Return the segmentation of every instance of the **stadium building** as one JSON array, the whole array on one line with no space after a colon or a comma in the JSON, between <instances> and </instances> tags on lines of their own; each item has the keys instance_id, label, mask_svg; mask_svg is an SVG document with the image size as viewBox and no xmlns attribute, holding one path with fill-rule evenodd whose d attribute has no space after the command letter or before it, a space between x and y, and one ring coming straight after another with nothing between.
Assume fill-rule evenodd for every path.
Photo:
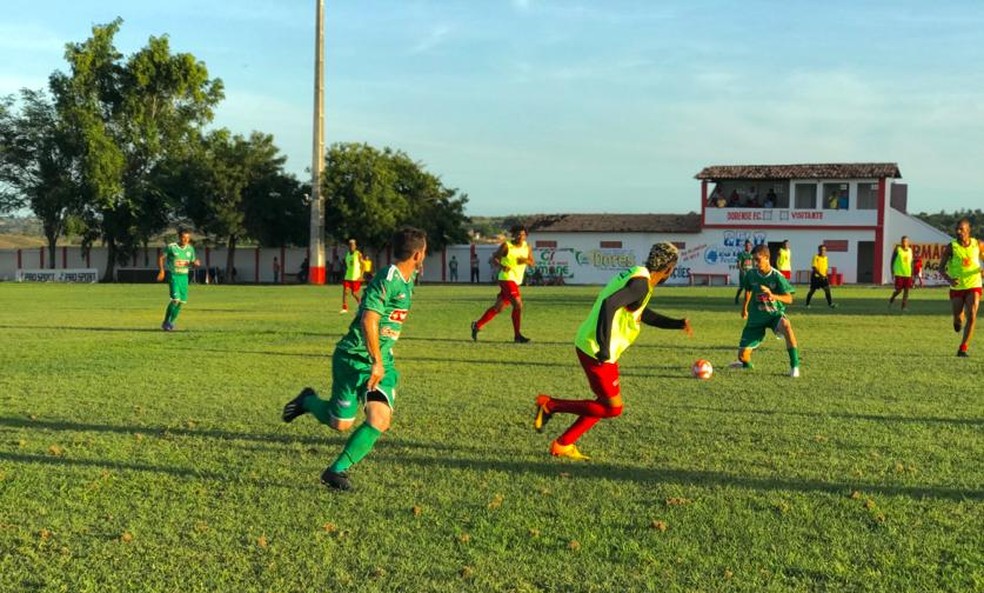
<instances>
[{"instance_id":1,"label":"stadium building","mask_svg":"<svg viewBox=\"0 0 984 593\"><path fill-rule=\"evenodd\" d=\"M746 165L708 166L695 175L700 184L692 203L699 212L685 215L649 214L564 214L533 217L528 224L538 266L527 273L536 281L576 284L602 284L615 272L643 262L652 242L673 241L681 250L680 262L669 284L733 284L736 280L735 261L746 240L772 247L773 256L784 239L790 241L795 282L808 283L812 258L820 244L826 245L834 283L891 283L891 252L904 234L910 238L915 254L922 258L927 282L938 283L939 250L950 241L950 236L907 214L907 188L895 163L860 163L852 164ZM449 248L447 253L434 255L445 261L453 250L463 251L456 258L468 262L468 246Z\"/></svg>"}]
</instances>

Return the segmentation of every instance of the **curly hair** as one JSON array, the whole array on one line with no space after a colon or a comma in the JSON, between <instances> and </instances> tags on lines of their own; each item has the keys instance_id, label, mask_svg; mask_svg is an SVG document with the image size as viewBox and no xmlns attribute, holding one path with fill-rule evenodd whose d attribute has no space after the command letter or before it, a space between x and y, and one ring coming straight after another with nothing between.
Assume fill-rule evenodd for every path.
<instances>
[{"instance_id":1,"label":"curly hair","mask_svg":"<svg viewBox=\"0 0 984 593\"><path fill-rule=\"evenodd\" d=\"M671 243L667 242L661 242L653 245L646 260L646 268L652 272L663 270L675 265L677 263L679 255L678 249Z\"/></svg>"}]
</instances>

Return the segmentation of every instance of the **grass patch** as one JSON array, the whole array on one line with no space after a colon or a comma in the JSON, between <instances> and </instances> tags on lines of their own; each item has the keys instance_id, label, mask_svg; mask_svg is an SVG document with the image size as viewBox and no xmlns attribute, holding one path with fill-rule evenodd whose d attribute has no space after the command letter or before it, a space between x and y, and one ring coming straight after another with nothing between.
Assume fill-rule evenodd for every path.
<instances>
[{"instance_id":1,"label":"grass patch","mask_svg":"<svg viewBox=\"0 0 984 593\"><path fill-rule=\"evenodd\" d=\"M0 558L0 579L8 591L963 591L984 590L984 402L981 385L984 336L966 359L958 359L943 291L915 290L909 313L887 310L888 289L835 288L839 309L792 307L791 316L803 355L803 378L791 380L783 343L768 338L749 373L728 370L743 323L727 289L658 288L651 306L664 314L691 317L696 336L648 328L622 359L625 414L601 422L578 443L594 460L580 464L550 458L548 443L572 420L558 414L542 436L531 430L533 396L591 397L573 352L572 337L598 289L589 287L527 288L524 330L534 343L513 345L508 315L495 319L472 344L467 327L494 300L494 288L422 285L396 355L402 378L393 429L352 473L358 493L330 493L317 483L319 472L337 455L344 438L306 417L286 426L279 421L281 406L306 384L328 391L330 352L352 317L337 314L340 288L195 286L174 334L159 331L166 291L161 285L75 286L0 284L0 292ZM689 378L690 363L707 357L717 368L710 382Z\"/></svg>"}]
</instances>

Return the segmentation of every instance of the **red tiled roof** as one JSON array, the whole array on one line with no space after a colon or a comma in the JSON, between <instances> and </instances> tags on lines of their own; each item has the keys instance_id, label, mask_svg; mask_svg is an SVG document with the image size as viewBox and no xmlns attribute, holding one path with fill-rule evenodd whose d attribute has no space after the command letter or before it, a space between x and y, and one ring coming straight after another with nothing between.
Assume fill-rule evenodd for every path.
<instances>
[{"instance_id":1,"label":"red tiled roof","mask_svg":"<svg viewBox=\"0 0 984 593\"><path fill-rule=\"evenodd\" d=\"M897 163L833 163L827 164L752 165L727 165L706 167L694 177L703 180L797 179L857 179L902 178Z\"/></svg>"},{"instance_id":2,"label":"red tiled roof","mask_svg":"<svg viewBox=\"0 0 984 593\"><path fill-rule=\"evenodd\" d=\"M526 220L526 225L530 232L556 232L661 233L699 233L701 229L700 215L695 213L681 215L677 214L573 214L535 215Z\"/></svg>"}]
</instances>

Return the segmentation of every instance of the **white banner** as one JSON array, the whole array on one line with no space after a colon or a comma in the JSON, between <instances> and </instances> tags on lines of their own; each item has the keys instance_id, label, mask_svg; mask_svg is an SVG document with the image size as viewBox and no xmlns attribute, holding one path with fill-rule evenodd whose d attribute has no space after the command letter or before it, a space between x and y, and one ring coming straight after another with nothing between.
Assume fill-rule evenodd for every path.
<instances>
[{"instance_id":1,"label":"white banner","mask_svg":"<svg viewBox=\"0 0 984 593\"><path fill-rule=\"evenodd\" d=\"M94 283L98 282L98 269L94 268L81 268L77 269L19 269L16 271L15 278L17 282L65 282Z\"/></svg>"}]
</instances>

